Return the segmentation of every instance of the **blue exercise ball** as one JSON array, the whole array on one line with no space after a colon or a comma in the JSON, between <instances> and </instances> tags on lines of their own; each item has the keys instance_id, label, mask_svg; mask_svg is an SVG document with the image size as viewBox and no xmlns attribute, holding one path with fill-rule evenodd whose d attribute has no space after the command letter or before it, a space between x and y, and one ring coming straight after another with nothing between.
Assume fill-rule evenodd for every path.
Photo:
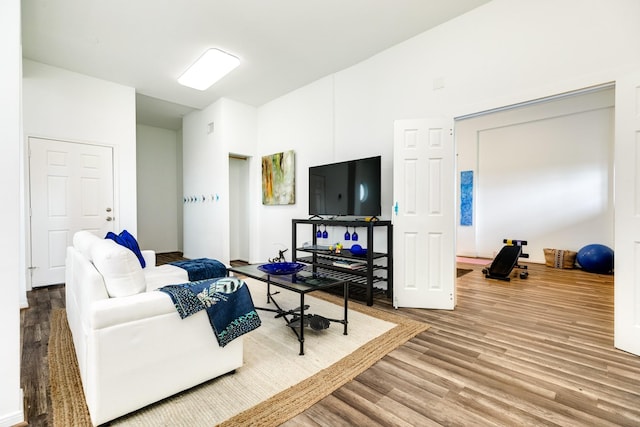
<instances>
[{"instance_id":1,"label":"blue exercise ball","mask_svg":"<svg viewBox=\"0 0 640 427\"><path fill-rule=\"evenodd\" d=\"M580 249L576 257L576 260L583 270L594 273L609 274L613 272L614 266L614 253L612 249L604 245L598 244L589 244Z\"/></svg>"}]
</instances>

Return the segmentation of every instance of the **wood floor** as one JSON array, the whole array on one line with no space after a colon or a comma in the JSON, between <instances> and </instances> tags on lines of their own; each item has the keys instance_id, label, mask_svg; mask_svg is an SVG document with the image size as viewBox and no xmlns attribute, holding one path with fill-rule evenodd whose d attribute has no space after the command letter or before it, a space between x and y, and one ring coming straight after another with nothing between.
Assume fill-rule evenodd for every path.
<instances>
[{"instance_id":1,"label":"wood floor","mask_svg":"<svg viewBox=\"0 0 640 427\"><path fill-rule=\"evenodd\" d=\"M457 307L454 311L410 309L400 309L395 312L429 323L432 327L391 353L351 382L288 422L284 426L420 426L443 425L477 426L494 425L508 426L543 425L577 426L640 425L640 358L613 348L613 277L572 270L559 270L531 264L529 279L513 278L511 283L484 279L480 265L459 263L459 267L474 269L457 280ZM30 426L50 426L50 407L46 350L50 308L64 306L64 286L33 290L28 295L30 308L22 312L23 336L22 378ZM377 298L374 305L385 310L394 310L387 299Z\"/></svg>"}]
</instances>

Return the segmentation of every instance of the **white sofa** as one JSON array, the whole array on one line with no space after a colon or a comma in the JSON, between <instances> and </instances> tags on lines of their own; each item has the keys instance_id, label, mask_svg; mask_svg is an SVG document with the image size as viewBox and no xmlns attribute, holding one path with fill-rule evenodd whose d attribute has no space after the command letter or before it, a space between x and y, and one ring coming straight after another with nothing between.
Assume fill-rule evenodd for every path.
<instances>
[{"instance_id":1,"label":"white sofa","mask_svg":"<svg viewBox=\"0 0 640 427\"><path fill-rule=\"evenodd\" d=\"M133 252L109 239L102 239L87 231L74 234L73 245L67 249L66 266L66 306L68 322L72 333L86 400L92 421L97 426L184 390L239 368L243 362L243 344L242 337L236 339L223 348L219 346L204 310L182 320L168 295L154 290L165 285L189 282L186 270L170 265L156 266L155 251L142 251L147 266L143 269Z\"/></svg>"}]
</instances>

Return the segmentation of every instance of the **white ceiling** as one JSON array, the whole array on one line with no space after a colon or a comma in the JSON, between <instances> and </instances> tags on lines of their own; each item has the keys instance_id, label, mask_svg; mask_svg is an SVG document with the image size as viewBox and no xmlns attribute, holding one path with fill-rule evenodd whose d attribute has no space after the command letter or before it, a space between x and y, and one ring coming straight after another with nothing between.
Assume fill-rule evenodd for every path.
<instances>
[{"instance_id":1,"label":"white ceiling","mask_svg":"<svg viewBox=\"0 0 640 427\"><path fill-rule=\"evenodd\" d=\"M136 88L138 123L174 129L181 128L181 116L194 109L201 109L223 97L258 106L318 79L367 59L377 53L490 1L487 0L158 0L22 0L23 56L36 61ZM241 66L206 91L199 91L181 86L175 79L209 47L217 47L241 58Z\"/></svg>"}]
</instances>

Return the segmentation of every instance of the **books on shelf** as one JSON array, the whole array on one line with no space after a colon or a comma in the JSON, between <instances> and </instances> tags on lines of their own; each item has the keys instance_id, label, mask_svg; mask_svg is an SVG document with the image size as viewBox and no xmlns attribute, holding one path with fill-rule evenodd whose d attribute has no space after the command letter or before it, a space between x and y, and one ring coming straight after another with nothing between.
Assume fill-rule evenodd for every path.
<instances>
[{"instance_id":1,"label":"books on shelf","mask_svg":"<svg viewBox=\"0 0 640 427\"><path fill-rule=\"evenodd\" d=\"M345 259L340 259L338 260L334 260L333 263L334 266L343 268L352 269L356 269L367 266L365 261L361 261Z\"/></svg>"}]
</instances>

